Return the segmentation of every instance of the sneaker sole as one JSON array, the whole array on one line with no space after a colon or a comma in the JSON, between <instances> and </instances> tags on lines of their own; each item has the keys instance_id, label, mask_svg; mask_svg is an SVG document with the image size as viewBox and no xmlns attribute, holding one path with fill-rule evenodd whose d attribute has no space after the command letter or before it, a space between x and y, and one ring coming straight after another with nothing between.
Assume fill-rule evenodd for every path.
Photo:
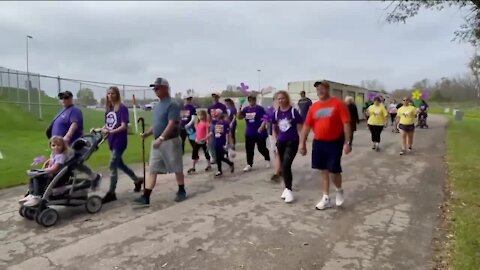
<instances>
[{"instance_id":1,"label":"sneaker sole","mask_svg":"<svg viewBox=\"0 0 480 270\"><path fill-rule=\"evenodd\" d=\"M330 208L332 208L334 206L330 204L331 205L326 206L323 208L318 208L316 205L315 208L317 210L324 210Z\"/></svg>"}]
</instances>

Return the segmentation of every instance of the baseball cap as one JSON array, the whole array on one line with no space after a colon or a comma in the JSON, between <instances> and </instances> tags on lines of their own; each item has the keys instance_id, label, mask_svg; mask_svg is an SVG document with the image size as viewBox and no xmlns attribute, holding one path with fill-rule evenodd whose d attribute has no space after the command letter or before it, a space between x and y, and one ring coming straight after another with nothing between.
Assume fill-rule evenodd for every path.
<instances>
[{"instance_id":1,"label":"baseball cap","mask_svg":"<svg viewBox=\"0 0 480 270\"><path fill-rule=\"evenodd\" d=\"M327 87L328 88L330 87L329 83L327 81L323 80L322 81L318 81L314 83L314 87L316 87L320 85L323 85Z\"/></svg>"},{"instance_id":2,"label":"baseball cap","mask_svg":"<svg viewBox=\"0 0 480 270\"><path fill-rule=\"evenodd\" d=\"M58 94L58 98L60 99L69 98L73 97L73 94L69 91L63 91L65 92L61 92Z\"/></svg>"},{"instance_id":3,"label":"baseball cap","mask_svg":"<svg viewBox=\"0 0 480 270\"><path fill-rule=\"evenodd\" d=\"M218 92L212 92L211 96L216 96L220 97L220 93Z\"/></svg>"},{"instance_id":4,"label":"baseball cap","mask_svg":"<svg viewBox=\"0 0 480 270\"><path fill-rule=\"evenodd\" d=\"M194 97L192 95L188 95L184 98L187 99L191 99Z\"/></svg>"},{"instance_id":5,"label":"baseball cap","mask_svg":"<svg viewBox=\"0 0 480 270\"><path fill-rule=\"evenodd\" d=\"M161 86L165 86L170 87L169 84L169 82L164 78L158 77L153 84L150 84L150 87Z\"/></svg>"}]
</instances>

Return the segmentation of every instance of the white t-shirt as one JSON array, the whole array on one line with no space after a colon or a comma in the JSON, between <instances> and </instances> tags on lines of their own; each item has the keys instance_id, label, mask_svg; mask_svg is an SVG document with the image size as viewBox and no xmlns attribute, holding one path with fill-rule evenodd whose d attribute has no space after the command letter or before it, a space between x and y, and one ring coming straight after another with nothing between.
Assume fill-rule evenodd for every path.
<instances>
[{"instance_id":1,"label":"white t-shirt","mask_svg":"<svg viewBox=\"0 0 480 270\"><path fill-rule=\"evenodd\" d=\"M391 113L397 113L397 109L396 107L397 105L393 103L391 103L388 108L390 114Z\"/></svg>"}]
</instances>

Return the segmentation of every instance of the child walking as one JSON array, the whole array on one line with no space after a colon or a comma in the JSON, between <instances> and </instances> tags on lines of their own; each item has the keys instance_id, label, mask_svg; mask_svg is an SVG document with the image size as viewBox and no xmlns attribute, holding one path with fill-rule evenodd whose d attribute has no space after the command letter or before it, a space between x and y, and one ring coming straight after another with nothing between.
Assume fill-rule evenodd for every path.
<instances>
[{"instance_id":1,"label":"child walking","mask_svg":"<svg viewBox=\"0 0 480 270\"><path fill-rule=\"evenodd\" d=\"M50 147L52 151L50 158L45 164L44 167L46 174L41 175L35 177L31 179L31 186L29 194L18 202L24 203L24 206L31 207L35 206L41 201L41 197L43 194L47 186L49 181L59 172L65 163L67 158L66 156L68 149L67 145L61 136L54 136L50 138Z\"/></svg>"},{"instance_id":2,"label":"child walking","mask_svg":"<svg viewBox=\"0 0 480 270\"><path fill-rule=\"evenodd\" d=\"M213 134L215 142L215 149L217 165L218 170L215 174L215 177L219 177L223 174L222 167L222 162L227 163L230 167L231 174L234 172L234 163L226 157L225 147L227 143L231 144L230 126L229 122L225 120L225 115L220 113L219 119L215 125Z\"/></svg>"},{"instance_id":3,"label":"child walking","mask_svg":"<svg viewBox=\"0 0 480 270\"><path fill-rule=\"evenodd\" d=\"M210 171L211 169L210 160L210 156L209 152L207 148L207 144L210 124L208 120L206 111L199 111L199 117L196 129L195 143L193 145L192 154L192 158L193 166L186 172L190 174L196 172L196 165L199 159L199 150L202 149L208 164L204 171Z\"/></svg>"}]
</instances>

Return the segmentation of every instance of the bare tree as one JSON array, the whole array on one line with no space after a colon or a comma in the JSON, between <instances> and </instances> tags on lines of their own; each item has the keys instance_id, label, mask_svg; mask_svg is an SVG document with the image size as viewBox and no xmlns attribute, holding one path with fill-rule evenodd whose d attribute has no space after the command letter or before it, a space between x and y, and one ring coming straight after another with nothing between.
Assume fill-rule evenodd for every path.
<instances>
[{"instance_id":1,"label":"bare tree","mask_svg":"<svg viewBox=\"0 0 480 270\"><path fill-rule=\"evenodd\" d=\"M455 6L461 9L467 9L471 12L464 18L465 22L461 25L459 29L455 31L453 40L468 42L475 46L479 45L480 37L480 0L454 0L456 1L448 0L420 0L414 1L399 0L395 1L387 1L390 2L386 9L388 12L386 19L387 23L400 23L398 22L406 23L406 20L417 15L421 9L442 10L447 7L451 7Z\"/></svg>"},{"instance_id":2,"label":"bare tree","mask_svg":"<svg viewBox=\"0 0 480 270\"><path fill-rule=\"evenodd\" d=\"M373 80L362 80L360 84L361 86L362 87L367 89L370 90L380 91L385 92L385 88L383 84L384 83L379 82L379 81L375 79Z\"/></svg>"}]
</instances>

